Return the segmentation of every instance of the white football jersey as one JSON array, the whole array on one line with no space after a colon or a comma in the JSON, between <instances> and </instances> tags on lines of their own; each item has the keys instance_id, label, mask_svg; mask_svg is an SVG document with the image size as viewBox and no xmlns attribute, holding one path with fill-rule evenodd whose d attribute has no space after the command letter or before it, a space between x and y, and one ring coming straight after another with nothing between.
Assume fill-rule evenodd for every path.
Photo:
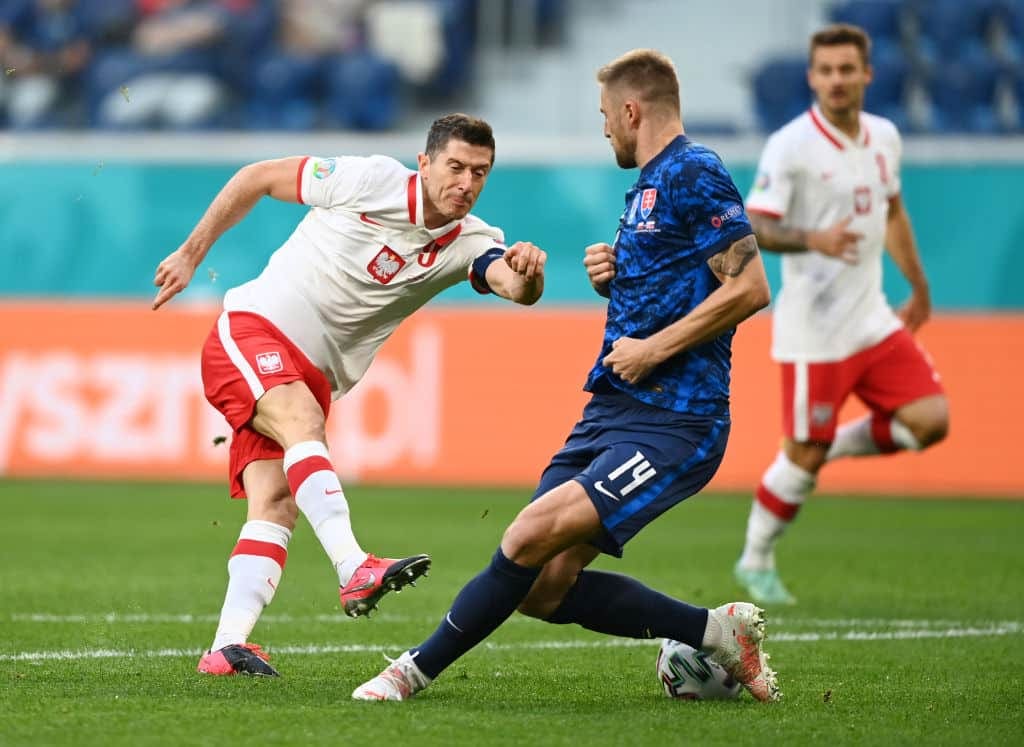
<instances>
[{"instance_id":1,"label":"white football jersey","mask_svg":"<svg viewBox=\"0 0 1024 747\"><path fill-rule=\"evenodd\" d=\"M782 226L815 231L831 227L846 217L853 218L848 228L863 235L858 243L859 261L854 266L814 251L782 254L782 288L774 303L772 356L777 360L791 362L836 361L847 357L878 342L900 327L900 322L886 300L882 288L882 258L890 198L899 194L901 142L895 125L883 118L863 112L857 143L829 123L816 106L772 134L763 151L755 183L746 201L747 211L781 218Z\"/></svg>"},{"instance_id":2,"label":"white football jersey","mask_svg":"<svg viewBox=\"0 0 1024 747\"><path fill-rule=\"evenodd\" d=\"M304 158L296 178L299 201L312 207L284 244L272 254L263 272L253 280L229 290L223 299L226 311L251 311L271 321L329 378L335 399L351 389L365 373L378 349L403 320L439 292L469 277L474 261L493 247L504 249L503 232L471 215L437 229L427 229L423 222L423 195L419 175L390 157Z\"/></svg>"}]
</instances>

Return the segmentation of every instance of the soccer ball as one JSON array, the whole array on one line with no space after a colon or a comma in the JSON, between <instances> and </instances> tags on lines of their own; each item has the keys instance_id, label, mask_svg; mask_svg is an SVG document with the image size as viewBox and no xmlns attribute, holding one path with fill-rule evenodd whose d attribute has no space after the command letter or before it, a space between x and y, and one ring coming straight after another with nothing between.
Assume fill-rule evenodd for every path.
<instances>
[{"instance_id":1,"label":"soccer ball","mask_svg":"<svg viewBox=\"0 0 1024 747\"><path fill-rule=\"evenodd\" d=\"M684 643L664 638L659 651L656 668L659 679L667 696L672 698L691 700L730 699L738 697L742 686L718 664L710 660L709 654L699 651Z\"/></svg>"}]
</instances>

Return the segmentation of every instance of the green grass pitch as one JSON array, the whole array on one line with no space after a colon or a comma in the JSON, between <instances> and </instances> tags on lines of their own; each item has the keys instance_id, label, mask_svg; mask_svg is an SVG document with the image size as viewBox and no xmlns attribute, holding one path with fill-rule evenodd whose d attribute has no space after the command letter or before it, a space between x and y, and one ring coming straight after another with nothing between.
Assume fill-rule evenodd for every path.
<instances>
[{"instance_id":1,"label":"green grass pitch","mask_svg":"<svg viewBox=\"0 0 1024 747\"><path fill-rule=\"evenodd\" d=\"M747 695L730 702L675 702L663 697L654 673L656 642L610 639L579 629L515 617L412 702L392 704L353 703L349 692L385 664L382 652L394 655L431 632L460 586L484 565L528 491L348 488L357 534L366 549L383 555L431 552L435 570L416 588L386 598L373 619L349 620L339 611L333 572L307 525L299 523L279 593L252 637L271 652L282 679L204 678L193 671L200 652L211 640L224 589L226 566L245 508L215 486L0 481L0 745L525 745L1018 744L1024 734L1024 551L1024 502L814 498L778 551L780 568L800 602L796 607L768 610L768 646L785 695L783 702L763 707ZM649 527L628 546L623 560L601 558L597 566L628 573L669 594L709 607L742 597L730 574L740 548L749 497L707 495L693 498Z\"/></svg>"}]
</instances>

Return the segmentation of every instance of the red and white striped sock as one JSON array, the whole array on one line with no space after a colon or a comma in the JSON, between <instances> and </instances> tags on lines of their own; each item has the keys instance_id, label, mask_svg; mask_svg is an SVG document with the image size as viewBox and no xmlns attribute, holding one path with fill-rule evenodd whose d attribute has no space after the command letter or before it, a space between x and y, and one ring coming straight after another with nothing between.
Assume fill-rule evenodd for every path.
<instances>
[{"instance_id":1,"label":"red and white striped sock","mask_svg":"<svg viewBox=\"0 0 1024 747\"><path fill-rule=\"evenodd\" d=\"M814 487L817 477L792 463L781 450L775 460L765 472L753 502L748 522L745 547L740 560L740 568L760 570L774 568L774 547L777 539L795 518L807 497Z\"/></svg>"},{"instance_id":2,"label":"red and white striped sock","mask_svg":"<svg viewBox=\"0 0 1024 747\"><path fill-rule=\"evenodd\" d=\"M875 455L881 453L885 454L907 449L920 450L921 446L908 427L892 416L878 413L873 413L839 427L827 456L828 461L844 457Z\"/></svg>"},{"instance_id":3,"label":"red and white striped sock","mask_svg":"<svg viewBox=\"0 0 1024 747\"><path fill-rule=\"evenodd\" d=\"M243 525L236 545L228 562L229 582L216 633L210 650L215 651L228 645L245 643L263 610L272 600L280 581L287 556L287 546L291 536L291 530L274 523L258 520L250 520Z\"/></svg>"},{"instance_id":4,"label":"red and white striped sock","mask_svg":"<svg viewBox=\"0 0 1024 747\"><path fill-rule=\"evenodd\" d=\"M355 570L367 557L354 536L351 525L349 507L337 475L332 466L326 446L317 440L297 443L285 451L284 469L292 492L299 508L309 521L315 533L339 575L339 584L345 585Z\"/></svg>"}]
</instances>

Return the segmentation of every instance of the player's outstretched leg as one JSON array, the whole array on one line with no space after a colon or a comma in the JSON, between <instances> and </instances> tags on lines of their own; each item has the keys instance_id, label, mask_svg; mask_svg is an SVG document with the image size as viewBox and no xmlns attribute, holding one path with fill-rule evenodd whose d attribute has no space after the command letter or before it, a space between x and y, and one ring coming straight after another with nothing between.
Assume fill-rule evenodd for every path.
<instances>
[{"instance_id":1,"label":"player's outstretched leg","mask_svg":"<svg viewBox=\"0 0 1024 747\"><path fill-rule=\"evenodd\" d=\"M732 602L709 611L709 626L712 619L720 626L721 638L714 643L710 658L724 668L758 700L764 702L778 701L782 697L776 674L768 664L769 656L762 648L765 632L764 611L749 602Z\"/></svg>"},{"instance_id":2,"label":"player's outstretched leg","mask_svg":"<svg viewBox=\"0 0 1024 747\"><path fill-rule=\"evenodd\" d=\"M407 700L430 684L432 680L419 669L415 662L416 655L406 651L396 659L388 659L389 665L380 674L356 688L352 695L353 699L368 701L400 701Z\"/></svg>"},{"instance_id":3,"label":"player's outstretched leg","mask_svg":"<svg viewBox=\"0 0 1024 747\"><path fill-rule=\"evenodd\" d=\"M341 604L346 614L352 617L367 615L375 609L380 599L390 591L398 592L407 585L415 586L415 581L428 573L432 561L427 554L421 554L399 559L380 558L369 554L364 562L357 567L347 584L340 587L339 595Z\"/></svg>"},{"instance_id":4,"label":"player's outstretched leg","mask_svg":"<svg viewBox=\"0 0 1024 747\"><path fill-rule=\"evenodd\" d=\"M210 651L203 655L197 667L199 673L224 676L239 674L276 677L281 675L268 663L270 657L258 645L250 643L228 645L215 651Z\"/></svg>"}]
</instances>

